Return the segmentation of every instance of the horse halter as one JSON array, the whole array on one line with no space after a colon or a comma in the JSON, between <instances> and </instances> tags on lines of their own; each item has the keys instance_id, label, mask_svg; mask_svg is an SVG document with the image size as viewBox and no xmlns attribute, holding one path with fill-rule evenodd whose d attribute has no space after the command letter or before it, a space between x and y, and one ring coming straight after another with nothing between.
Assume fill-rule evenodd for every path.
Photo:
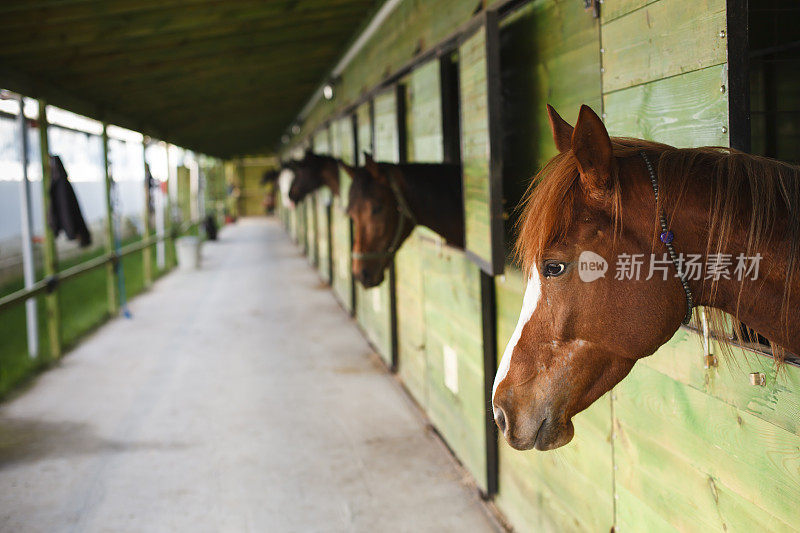
<instances>
[{"instance_id":1,"label":"horse halter","mask_svg":"<svg viewBox=\"0 0 800 533\"><path fill-rule=\"evenodd\" d=\"M383 251L375 252L352 252L352 259L362 260L378 259L390 257L396 252L399 247L406 220L410 221L412 229L416 224L416 219L401 192L399 186L390 173L388 179L389 184L397 203L397 208L400 216L394 236L388 248Z\"/></svg>"},{"instance_id":2,"label":"horse halter","mask_svg":"<svg viewBox=\"0 0 800 533\"><path fill-rule=\"evenodd\" d=\"M694 301L692 293L687 280L685 272L681 268L679 258L672 243L674 239L674 233L668 229L665 213L662 210L659 214L661 230L660 239L666 247L669 255L677 271L678 277L685 292L687 309L682 323L685 325L689 323L691 319L694 306ZM646 164L655 196L656 204L658 204L658 195L659 191L656 174L654 168L645 152L639 152Z\"/></svg>"}]
</instances>

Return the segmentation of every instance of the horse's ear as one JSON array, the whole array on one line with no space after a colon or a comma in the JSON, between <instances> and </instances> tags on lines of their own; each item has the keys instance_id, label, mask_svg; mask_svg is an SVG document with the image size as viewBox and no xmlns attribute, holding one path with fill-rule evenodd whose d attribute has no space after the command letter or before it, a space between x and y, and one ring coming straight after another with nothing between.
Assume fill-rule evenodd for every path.
<instances>
[{"instance_id":1,"label":"horse's ear","mask_svg":"<svg viewBox=\"0 0 800 533\"><path fill-rule=\"evenodd\" d=\"M610 138L604 125L596 113L588 105L582 105L579 114L571 139L571 147L578 163L582 183L589 191L607 188L613 168L613 152Z\"/></svg>"},{"instance_id":2,"label":"horse's ear","mask_svg":"<svg viewBox=\"0 0 800 533\"><path fill-rule=\"evenodd\" d=\"M356 178L356 171L355 167L350 166L343 161L342 160L338 160L339 165L354 179Z\"/></svg>"},{"instance_id":3,"label":"horse's ear","mask_svg":"<svg viewBox=\"0 0 800 533\"><path fill-rule=\"evenodd\" d=\"M372 175L376 177L379 173L379 169L377 164L373 158L367 151L363 152L365 163L365 167L369 172Z\"/></svg>"},{"instance_id":4,"label":"horse's ear","mask_svg":"<svg viewBox=\"0 0 800 533\"><path fill-rule=\"evenodd\" d=\"M551 105L547 104L547 111L550 125L555 145L559 152L564 152L569 151L572 147L572 143L573 127L568 124L555 110Z\"/></svg>"},{"instance_id":5,"label":"horse's ear","mask_svg":"<svg viewBox=\"0 0 800 533\"><path fill-rule=\"evenodd\" d=\"M380 166L378 164L368 152L364 152L365 162L365 167L371 176L377 181L381 183L386 184L388 180L381 170Z\"/></svg>"}]
</instances>

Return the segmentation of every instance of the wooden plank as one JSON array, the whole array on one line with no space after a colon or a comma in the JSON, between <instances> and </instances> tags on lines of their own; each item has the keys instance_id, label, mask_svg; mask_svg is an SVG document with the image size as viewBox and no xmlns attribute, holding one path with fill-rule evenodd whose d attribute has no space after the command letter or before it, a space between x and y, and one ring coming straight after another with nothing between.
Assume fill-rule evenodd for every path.
<instances>
[{"instance_id":1,"label":"wooden plank","mask_svg":"<svg viewBox=\"0 0 800 533\"><path fill-rule=\"evenodd\" d=\"M340 168L340 195L333 198L331 209L332 269L332 285L335 293L344 307L352 312L354 308L354 303L352 290L351 253L352 248L350 219L346 212L346 204L349 192L350 177ZM347 116L332 122L332 155L343 160L349 164L354 164L354 141L351 116Z\"/></svg>"},{"instance_id":2,"label":"wooden plank","mask_svg":"<svg viewBox=\"0 0 800 533\"><path fill-rule=\"evenodd\" d=\"M374 157L377 161L394 162L398 162L400 154L399 140L397 118L397 106L396 91L392 88L374 97Z\"/></svg>"},{"instance_id":3,"label":"wooden plank","mask_svg":"<svg viewBox=\"0 0 800 533\"><path fill-rule=\"evenodd\" d=\"M679 147L710 146L727 146L729 141L727 130L728 120L728 91L721 91L721 87L727 87L727 71L723 64L621 90L604 96L605 122L611 135L643 138L657 141Z\"/></svg>"},{"instance_id":4,"label":"wooden plank","mask_svg":"<svg viewBox=\"0 0 800 533\"><path fill-rule=\"evenodd\" d=\"M659 0L604 0L603 4L601 7L601 23L604 24L629 13L635 10L658 1Z\"/></svg>"},{"instance_id":5,"label":"wooden plank","mask_svg":"<svg viewBox=\"0 0 800 533\"><path fill-rule=\"evenodd\" d=\"M492 257L491 211L489 179L489 137L486 44L486 29L482 27L462 45L459 54L459 72L461 96L461 109L462 151L466 248L489 264Z\"/></svg>"},{"instance_id":6,"label":"wooden plank","mask_svg":"<svg viewBox=\"0 0 800 533\"><path fill-rule=\"evenodd\" d=\"M667 523L681 531L756 531L768 524L771 531L792 531L788 524L771 515L722 484L715 476L689 465L681 458L648 437L648 428L625 428L625 441L615 448L615 458L619 468L617 472L618 484L632 496L639 495L647 499L645 504L639 497L619 501L620 512L629 515L645 506L661 517L655 523ZM635 509L622 511L622 507L627 505Z\"/></svg>"},{"instance_id":7,"label":"wooden plank","mask_svg":"<svg viewBox=\"0 0 800 533\"><path fill-rule=\"evenodd\" d=\"M316 198L315 202L317 231L317 268L322 279L328 283L331 283L330 275L331 271L331 259L329 251L330 245L329 239L330 229L329 209L332 202L332 195L330 189L326 187L322 187L315 192ZM313 137L313 150L319 154L332 154L330 127L326 126L319 129Z\"/></svg>"},{"instance_id":8,"label":"wooden plank","mask_svg":"<svg viewBox=\"0 0 800 533\"><path fill-rule=\"evenodd\" d=\"M43 200L42 209L44 241L43 248L43 269L45 277L54 276L58 270L58 258L55 243L55 237L47 219L51 200L49 192L52 178L48 137L47 103L40 99L38 113L40 157L42 173L42 182ZM61 316L58 291L54 291L45 297L46 320L51 360L56 360L61 357L62 349Z\"/></svg>"},{"instance_id":9,"label":"wooden plank","mask_svg":"<svg viewBox=\"0 0 800 533\"><path fill-rule=\"evenodd\" d=\"M104 123L102 133L103 156L105 191L106 223L105 232L107 253L113 253L115 249L115 240L114 217L112 199L112 192L113 180L110 172L109 149L109 141L107 131L107 124ZM109 315L114 316L117 312L118 301L117 286L117 274L115 265L109 262L106 266L106 286L108 309Z\"/></svg>"},{"instance_id":10,"label":"wooden plank","mask_svg":"<svg viewBox=\"0 0 800 533\"><path fill-rule=\"evenodd\" d=\"M460 0L438 0L435 9L431 9L430 5L413 0L405 0L393 11L379 31L370 40L342 74L342 81L337 90L337 99L341 98L336 106L353 104L362 94L365 89L375 87L385 78L387 73L393 73L417 56L422 51L427 50L450 35L461 25L468 22L474 15L477 4ZM313 126L324 121L326 116L335 108L327 103L319 103L309 116L309 124Z\"/></svg>"},{"instance_id":11,"label":"wooden plank","mask_svg":"<svg viewBox=\"0 0 800 533\"><path fill-rule=\"evenodd\" d=\"M566 120L574 124L581 104L587 104L598 112L602 113L600 59L600 28L598 22L585 10L580 2L548 1L530 2L503 21L501 27L501 57L504 113L503 124L505 135L503 145L503 195L506 237L510 245L515 235L513 228L521 211L517 207L533 176L556 154L545 106L552 104Z\"/></svg>"},{"instance_id":12,"label":"wooden plank","mask_svg":"<svg viewBox=\"0 0 800 533\"><path fill-rule=\"evenodd\" d=\"M428 380L428 411L433 423L455 453L475 478L479 487L486 491L486 449L484 419L484 378L481 327L480 271L462 252L426 242L421 245L423 279L425 334Z\"/></svg>"},{"instance_id":13,"label":"wooden plank","mask_svg":"<svg viewBox=\"0 0 800 533\"><path fill-rule=\"evenodd\" d=\"M408 139L408 156L410 161L425 162L441 162L443 157L442 110L439 71L439 61L435 58L416 69L409 75L406 96Z\"/></svg>"},{"instance_id":14,"label":"wooden plank","mask_svg":"<svg viewBox=\"0 0 800 533\"><path fill-rule=\"evenodd\" d=\"M330 269L329 238L330 228L329 211L332 196L329 189L322 188L316 191L316 195L315 208L316 206L318 260L317 265L318 271L323 280L330 284Z\"/></svg>"},{"instance_id":15,"label":"wooden plank","mask_svg":"<svg viewBox=\"0 0 800 533\"><path fill-rule=\"evenodd\" d=\"M553 452L519 451L510 448L501 438L500 447L500 487L496 500L497 505L519 531L609 531L615 522L612 502L613 472L610 438L611 418L610 395L605 395L586 411L575 417L575 436L569 444ZM605 422L601 433L594 423L593 418L602 418ZM593 494L590 499L585 494Z\"/></svg>"},{"instance_id":16,"label":"wooden plank","mask_svg":"<svg viewBox=\"0 0 800 533\"><path fill-rule=\"evenodd\" d=\"M428 400L427 386L428 381L427 358L425 347L425 329L423 273L419 236L419 229L415 229L396 254L395 258L399 361L398 372L404 384L423 410L427 410Z\"/></svg>"},{"instance_id":17,"label":"wooden plank","mask_svg":"<svg viewBox=\"0 0 800 533\"><path fill-rule=\"evenodd\" d=\"M711 490L715 501L721 501L718 495L729 490L736 505L708 505L696 510L697 518L710 523L719 520L732 523L746 520L749 515L764 515L764 524L797 524L796 501L800 486L800 437L693 388L684 385L644 365L637 365L632 373L615 390L617 398L614 405L618 475L617 483L626 487L669 522L682 528L684 517L672 511L679 502L687 509L694 508L704 495L703 491ZM694 469L713 482L713 488L706 486L697 490L673 491L667 496L640 489L647 480L643 478L648 463L659 469L667 468L667 461L674 461L688 475ZM666 473L660 470L651 475L667 483ZM650 464L646 453L658 455Z\"/></svg>"},{"instance_id":18,"label":"wooden plank","mask_svg":"<svg viewBox=\"0 0 800 533\"><path fill-rule=\"evenodd\" d=\"M392 365L391 310L391 288L389 272L386 272L386 278L377 288L365 289L360 283L356 283L357 315L358 321L371 343L388 367ZM359 149L357 156L359 164L364 164L363 155L364 150L377 156L396 153L397 133L396 107L392 107L396 102L393 91L389 91L380 101L379 113L375 115L376 129L379 116L381 132L379 136L374 133L372 104L368 102L356 108L357 130Z\"/></svg>"},{"instance_id":19,"label":"wooden plank","mask_svg":"<svg viewBox=\"0 0 800 533\"><path fill-rule=\"evenodd\" d=\"M327 127L323 127L316 132L313 138L313 149L315 153L320 154L330 154L329 137L329 130Z\"/></svg>"},{"instance_id":20,"label":"wooden plank","mask_svg":"<svg viewBox=\"0 0 800 533\"><path fill-rule=\"evenodd\" d=\"M358 141L358 153L355 155L359 165L365 165L364 152L374 154L374 137L372 101L369 101L359 106L356 110L357 133Z\"/></svg>"},{"instance_id":21,"label":"wooden plank","mask_svg":"<svg viewBox=\"0 0 800 533\"><path fill-rule=\"evenodd\" d=\"M637 363L644 365L688 386L710 395L736 408L782 428L800 437L800 368L789 364L778 370L771 357L735 348L730 358L724 357L718 344L712 342L711 351L718 355L719 365L705 370L702 360L704 354L701 337L693 332L682 329L653 355ZM766 386L756 387L748 385L750 372L761 372L766 376Z\"/></svg>"},{"instance_id":22,"label":"wooden plank","mask_svg":"<svg viewBox=\"0 0 800 533\"><path fill-rule=\"evenodd\" d=\"M720 32L726 28L726 0L703 0L688 2L681 0L661 0L603 25L603 89L605 93L726 62L727 44L725 38L720 38Z\"/></svg>"}]
</instances>

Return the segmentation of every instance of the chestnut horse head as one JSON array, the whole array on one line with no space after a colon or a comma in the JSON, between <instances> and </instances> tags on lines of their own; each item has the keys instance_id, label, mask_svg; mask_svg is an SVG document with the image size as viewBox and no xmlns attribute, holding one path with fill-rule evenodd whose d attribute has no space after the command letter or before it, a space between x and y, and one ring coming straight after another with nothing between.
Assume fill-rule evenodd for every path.
<instances>
[{"instance_id":1,"label":"chestnut horse head","mask_svg":"<svg viewBox=\"0 0 800 533\"><path fill-rule=\"evenodd\" d=\"M463 207L461 183L461 170L459 165L443 163L408 163L400 164L375 162L370 155L365 153L365 167L352 167L340 161L341 166L352 178L347 211L353 222L352 273L367 288L379 285L384 280L384 271L392 262L394 255L417 224L428 227L444 238L449 245L463 248Z\"/></svg>"},{"instance_id":2,"label":"chestnut horse head","mask_svg":"<svg viewBox=\"0 0 800 533\"><path fill-rule=\"evenodd\" d=\"M368 288L376 286L383 282L385 270L391 262L395 252L412 231L416 222L401 190L402 173L396 165L375 162L371 156L365 153L365 167L352 167L342 162L339 163L352 178L349 194L347 212L353 221L353 238L352 271L355 278Z\"/></svg>"},{"instance_id":3,"label":"chestnut horse head","mask_svg":"<svg viewBox=\"0 0 800 533\"><path fill-rule=\"evenodd\" d=\"M798 169L724 148L680 149L636 139L610 138L600 118L588 106L582 106L574 129L548 105L551 127L558 153L530 184L516 247L527 281L519 322L502 357L494 383L492 402L496 423L512 448L548 450L567 444L575 433L572 418L618 384L631 370L637 360L651 354L674 334L695 304L721 309L791 350L800 347L797 318L787 310L798 305L797 266L800 190ZM668 258L666 246L674 239L674 249L708 258L710 252L763 254L765 262L774 266L757 281L689 279L686 273L678 274L679 262ZM627 258L636 257L658 258L664 274L651 275L645 265L638 276L618 275ZM776 326L778 315L787 317L783 329Z\"/></svg>"},{"instance_id":4,"label":"chestnut horse head","mask_svg":"<svg viewBox=\"0 0 800 533\"><path fill-rule=\"evenodd\" d=\"M339 189L338 161L334 158L329 156L316 154L309 150L307 150L302 160L292 162L291 166L295 174L288 194L291 201L297 204L310 193L326 185L330 188L334 195L338 195Z\"/></svg>"}]
</instances>

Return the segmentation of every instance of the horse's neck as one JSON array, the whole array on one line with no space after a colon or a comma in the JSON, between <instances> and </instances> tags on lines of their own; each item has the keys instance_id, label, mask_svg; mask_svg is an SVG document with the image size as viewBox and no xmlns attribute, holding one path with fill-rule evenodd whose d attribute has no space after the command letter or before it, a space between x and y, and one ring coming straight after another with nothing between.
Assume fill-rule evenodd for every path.
<instances>
[{"instance_id":1,"label":"horse's neck","mask_svg":"<svg viewBox=\"0 0 800 533\"><path fill-rule=\"evenodd\" d=\"M796 272L792 279L789 293L788 308L783 304L789 270L790 245L781 227L773 227L772 236L754 250L747 250L750 215L744 214L731 227L730 237L719 253L726 254L721 264L728 264L730 279L720 278L715 289L712 285L712 279L690 281L695 300L700 305L717 308L731 315L774 342L796 354L800 354L800 315L792 311L800 308L800 277L797 263L791 268ZM711 203L711 192L708 180L700 177L688 181L688 188L672 220L678 253L701 255L704 267L703 278L708 277L707 266L714 258L708 256L719 252L715 249L707 251L707 242L713 214L708 210ZM736 270L741 257L747 267L758 265L757 279L752 279L753 272L741 282ZM775 216L776 224L781 225L786 221L786 213Z\"/></svg>"},{"instance_id":2,"label":"horse's neck","mask_svg":"<svg viewBox=\"0 0 800 533\"><path fill-rule=\"evenodd\" d=\"M413 167L406 167L403 173L404 179L403 193L410 209L417 223L427 227L443 237L449 244L463 248L464 244L463 217L461 182L458 176L444 176L418 175L413 172Z\"/></svg>"},{"instance_id":3,"label":"horse's neck","mask_svg":"<svg viewBox=\"0 0 800 533\"><path fill-rule=\"evenodd\" d=\"M330 158L325 160L321 173L323 184L328 186L334 196L339 196L339 171L338 164L335 159Z\"/></svg>"}]
</instances>

